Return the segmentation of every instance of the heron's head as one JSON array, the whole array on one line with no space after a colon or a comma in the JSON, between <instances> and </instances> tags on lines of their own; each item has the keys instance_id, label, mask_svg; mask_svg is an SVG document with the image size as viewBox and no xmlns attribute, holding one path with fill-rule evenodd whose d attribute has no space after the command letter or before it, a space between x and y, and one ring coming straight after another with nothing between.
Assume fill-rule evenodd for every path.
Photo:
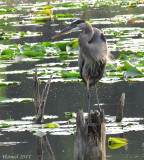
<instances>
[{"instance_id":1,"label":"heron's head","mask_svg":"<svg viewBox=\"0 0 144 160\"><path fill-rule=\"evenodd\" d=\"M65 28L59 33L53 36L52 39L56 38L60 36L71 32L76 31L80 29L84 29L85 27L85 25L86 21L79 19L81 20L76 20L74 21L69 25Z\"/></svg>"}]
</instances>

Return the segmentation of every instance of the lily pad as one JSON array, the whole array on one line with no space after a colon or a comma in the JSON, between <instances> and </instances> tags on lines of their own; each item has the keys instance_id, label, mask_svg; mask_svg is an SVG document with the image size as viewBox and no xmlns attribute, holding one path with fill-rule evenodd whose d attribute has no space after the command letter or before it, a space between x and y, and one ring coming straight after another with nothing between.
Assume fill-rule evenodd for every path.
<instances>
[{"instance_id":1,"label":"lily pad","mask_svg":"<svg viewBox=\"0 0 144 160\"><path fill-rule=\"evenodd\" d=\"M108 144L108 147L111 149L117 149L126 145L128 143L114 143L112 144Z\"/></svg>"},{"instance_id":2,"label":"lily pad","mask_svg":"<svg viewBox=\"0 0 144 160\"><path fill-rule=\"evenodd\" d=\"M25 51L27 52L23 52L23 56L24 55L28 57L31 57L44 56L44 53L38 52L40 53L36 53L35 51Z\"/></svg>"},{"instance_id":3,"label":"lily pad","mask_svg":"<svg viewBox=\"0 0 144 160\"><path fill-rule=\"evenodd\" d=\"M11 86L20 85L21 82L14 81L10 81L6 82L7 81L4 81L0 82L0 87Z\"/></svg>"},{"instance_id":4,"label":"lily pad","mask_svg":"<svg viewBox=\"0 0 144 160\"><path fill-rule=\"evenodd\" d=\"M121 143L119 144L123 143L127 143L128 140L127 139L114 137L115 138L109 138L108 141L109 144L115 143L113 144L117 144Z\"/></svg>"},{"instance_id":5,"label":"lily pad","mask_svg":"<svg viewBox=\"0 0 144 160\"><path fill-rule=\"evenodd\" d=\"M59 128L60 126L56 123L46 123L48 124L44 124L44 128Z\"/></svg>"},{"instance_id":6,"label":"lily pad","mask_svg":"<svg viewBox=\"0 0 144 160\"><path fill-rule=\"evenodd\" d=\"M33 102L33 99L31 98L10 98L0 97L0 103L16 103L20 102L25 103Z\"/></svg>"}]
</instances>

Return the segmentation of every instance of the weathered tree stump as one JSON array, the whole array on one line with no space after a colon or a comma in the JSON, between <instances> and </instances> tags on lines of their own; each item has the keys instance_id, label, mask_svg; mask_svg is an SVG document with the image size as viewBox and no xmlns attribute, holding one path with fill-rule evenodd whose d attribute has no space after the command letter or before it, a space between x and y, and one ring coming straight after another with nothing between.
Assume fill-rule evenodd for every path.
<instances>
[{"instance_id":1,"label":"weathered tree stump","mask_svg":"<svg viewBox=\"0 0 144 160\"><path fill-rule=\"evenodd\" d=\"M121 122L123 117L123 111L125 103L125 94L124 92L121 96L118 108L117 107L117 111L116 122Z\"/></svg>"},{"instance_id":2,"label":"weathered tree stump","mask_svg":"<svg viewBox=\"0 0 144 160\"><path fill-rule=\"evenodd\" d=\"M40 96L39 89L39 83L37 75L37 70L35 70L35 73L33 78L34 82L34 104L37 116L36 119L36 123L39 124L41 123L44 112L46 102L49 91L51 79L52 79L52 74L50 77L47 83L46 84L44 89L43 90L42 96Z\"/></svg>"},{"instance_id":3,"label":"weathered tree stump","mask_svg":"<svg viewBox=\"0 0 144 160\"><path fill-rule=\"evenodd\" d=\"M85 119L83 114L83 110L81 109L80 109L76 119L77 126L77 130L75 138L74 149L74 160L105 160L106 158L106 151L105 147L106 137L106 126L104 118L104 111L98 112L97 110L93 112L91 112L91 117L93 125L93 127L89 127L88 124L88 119Z\"/></svg>"}]
</instances>

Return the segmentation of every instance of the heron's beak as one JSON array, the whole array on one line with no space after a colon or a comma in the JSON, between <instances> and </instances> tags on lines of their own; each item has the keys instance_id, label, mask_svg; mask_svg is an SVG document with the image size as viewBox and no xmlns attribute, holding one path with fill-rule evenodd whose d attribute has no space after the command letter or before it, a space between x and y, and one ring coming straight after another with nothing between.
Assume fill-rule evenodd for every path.
<instances>
[{"instance_id":1,"label":"heron's beak","mask_svg":"<svg viewBox=\"0 0 144 160\"><path fill-rule=\"evenodd\" d=\"M53 36L51 39L53 39L61 36L71 32L77 30L77 26L76 28L70 27L72 26L68 26L59 33Z\"/></svg>"}]
</instances>

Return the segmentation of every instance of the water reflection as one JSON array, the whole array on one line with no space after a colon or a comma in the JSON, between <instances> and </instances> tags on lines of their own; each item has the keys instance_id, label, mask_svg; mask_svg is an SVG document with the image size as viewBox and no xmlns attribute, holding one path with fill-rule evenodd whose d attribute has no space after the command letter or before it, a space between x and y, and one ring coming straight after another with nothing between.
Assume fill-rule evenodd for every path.
<instances>
[{"instance_id":1,"label":"water reflection","mask_svg":"<svg viewBox=\"0 0 144 160\"><path fill-rule=\"evenodd\" d=\"M39 160L43 160L43 154L44 146L46 150L49 155L50 160L55 160L55 157L52 149L48 139L47 135L46 135L42 137L36 136L37 148L37 159Z\"/></svg>"},{"instance_id":2,"label":"water reflection","mask_svg":"<svg viewBox=\"0 0 144 160\"><path fill-rule=\"evenodd\" d=\"M128 151L128 144L126 142L118 143L114 143L110 141L108 141L108 147L111 149L118 149L122 147L123 147L125 151ZM124 142L126 140L127 141L126 137L124 133L120 133L122 134L119 134L119 137L124 139ZM117 138L116 137L116 139L117 139Z\"/></svg>"}]
</instances>

